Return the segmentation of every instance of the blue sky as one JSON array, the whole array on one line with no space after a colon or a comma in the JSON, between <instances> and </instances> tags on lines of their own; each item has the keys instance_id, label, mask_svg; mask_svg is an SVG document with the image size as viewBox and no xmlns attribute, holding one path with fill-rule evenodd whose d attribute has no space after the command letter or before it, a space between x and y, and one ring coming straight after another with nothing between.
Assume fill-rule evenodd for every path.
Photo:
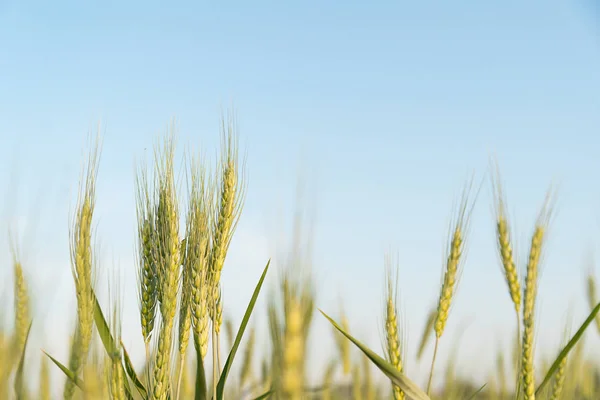
<instances>
[{"instance_id":1,"label":"blue sky","mask_svg":"<svg viewBox=\"0 0 600 400\"><path fill-rule=\"evenodd\" d=\"M521 258L525 256L533 223L550 183L559 183L559 209L554 221L540 285L538 355L555 351L570 306L577 324L587 311L582 291L586 258L600 238L600 186L596 183L600 164L600 10L592 1L500 2L493 4L422 2L230 2L215 4L139 2L93 4L76 2L20 2L3 0L0 4L0 184L3 198L2 218L20 231L40 327L34 341L65 359L66 347L55 338L69 334L74 299L68 257L68 222L75 203L78 174L85 154L86 136L101 122L103 150L98 182L97 235L101 269L119 268L123 281L126 344L139 356L143 353L135 305L133 164L176 117L179 143L214 156L217 147L220 112L233 104L238 120L241 145L247 154L248 190L244 212L223 274L226 310L238 321L263 266L289 232L298 176L306 180L314 213L314 268L320 307L335 314L340 296L350 316L352 332L379 350L384 251L391 249L399 255L401 298L410 356L417 344L426 313L437 297L448 223L454 202L469 175L474 172L478 183L487 171L492 154L499 159ZM494 250L492 205L486 180L474 213L466 264L441 354L447 355L463 323L469 322L460 359L466 373L484 380L481 364L491 365L495 353L483 349L506 344L513 326L512 310ZM315 316L312 362L322 365L332 345L329 328L320 316ZM8 247L4 233L1 271L6 292L10 287ZM417 379L423 379L427 363L418 364L411 358L408 371ZM264 303L260 303L255 322L264 326Z\"/></svg>"}]
</instances>

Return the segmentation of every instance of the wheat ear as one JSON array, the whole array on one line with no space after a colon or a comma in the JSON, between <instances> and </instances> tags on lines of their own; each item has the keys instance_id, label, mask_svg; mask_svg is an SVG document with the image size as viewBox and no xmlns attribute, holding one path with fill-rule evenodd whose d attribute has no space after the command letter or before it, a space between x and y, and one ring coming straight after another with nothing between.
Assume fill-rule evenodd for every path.
<instances>
[{"instance_id":1,"label":"wheat ear","mask_svg":"<svg viewBox=\"0 0 600 400\"><path fill-rule=\"evenodd\" d=\"M157 229L159 254L158 271L158 295L162 320L154 362L152 395L155 400L165 400L170 396L171 352L173 341L173 331L174 321L177 310L177 298L179 286L180 265L179 217L174 175L174 139L170 134L164 144L159 163L159 212L157 216Z\"/></svg>"},{"instance_id":2,"label":"wheat ear","mask_svg":"<svg viewBox=\"0 0 600 400\"><path fill-rule=\"evenodd\" d=\"M73 344L71 348L69 363L69 369L78 376L86 362L93 332L93 319L94 311L93 304L94 262L92 248L92 221L95 203L95 189L99 155L99 143L97 142L90 154L84 181L81 182L82 186L78 201L77 210L71 236L71 256L72 272L75 284L77 303L77 322ZM73 396L75 389L73 382L69 379L65 383L63 396L66 400L70 400Z\"/></svg>"},{"instance_id":3,"label":"wheat ear","mask_svg":"<svg viewBox=\"0 0 600 400\"><path fill-rule=\"evenodd\" d=\"M521 346L521 378L525 400L535 400L534 352L534 334L535 312L535 304L537 293L538 280L540 259L542 255L543 245L551 213L550 202L550 192L536 223L531 242L526 272L524 293L523 316L523 334Z\"/></svg>"},{"instance_id":4,"label":"wheat ear","mask_svg":"<svg viewBox=\"0 0 600 400\"><path fill-rule=\"evenodd\" d=\"M472 186L472 180L463 191L456 221L454 222L450 239L447 254L446 262L434 325L434 330L436 337L434 351L427 388L427 393L430 394L435 362L440 339L442 336L447 322L452 300L460 275L460 270L464 257L462 257L465 246L465 236L467 232L473 207L469 200L469 197Z\"/></svg>"}]
</instances>

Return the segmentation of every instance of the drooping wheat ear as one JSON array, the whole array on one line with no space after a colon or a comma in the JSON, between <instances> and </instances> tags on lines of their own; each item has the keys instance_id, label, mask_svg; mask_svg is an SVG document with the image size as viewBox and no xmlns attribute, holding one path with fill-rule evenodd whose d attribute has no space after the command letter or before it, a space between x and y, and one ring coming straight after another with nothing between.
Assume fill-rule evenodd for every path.
<instances>
[{"instance_id":1,"label":"drooping wheat ear","mask_svg":"<svg viewBox=\"0 0 600 400\"><path fill-rule=\"evenodd\" d=\"M30 312L30 302L27 285L24 275L22 264L15 255L13 264L14 266L14 294L15 316L15 335L14 333L15 347L13 348L15 364L21 355L25 344L31 319Z\"/></svg>"},{"instance_id":2,"label":"drooping wheat ear","mask_svg":"<svg viewBox=\"0 0 600 400\"><path fill-rule=\"evenodd\" d=\"M588 273L587 280L587 296L588 302L590 309L593 309L598 303L597 290L597 286L595 277L591 269ZM600 333L600 316L597 315L595 319L596 327Z\"/></svg>"},{"instance_id":3,"label":"drooping wheat ear","mask_svg":"<svg viewBox=\"0 0 600 400\"><path fill-rule=\"evenodd\" d=\"M92 221L95 204L95 188L99 157L99 145L97 141L90 154L84 180L80 182L81 187L74 224L71 233L71 257L72 271L75 284L77 303L77 322L73 344L71 348L69 363L69 369L78 376L86 362L92 337L94 309L93 304L93 289L95 276L94 269L94 257L92 249ZM65 385L63 396L66 399L72 399L75 387L71 380L67 379Z\"/></svg>"},{"instance_id":4,"label":"drooping wheat ear","mask_svg":"<svg viewBox=\"0 0 600 400\"><path fill-rule=\"evenodd\" d=\"M385 328L385 346L387 359L399 372L403 372L402 353L402 347L400 337L400 331L398 325L397 290L397 283L393 276L394 272L397 272L397 265L395 271L392 270L392 260L389 255L385 257L386 271ZM393 385L393 395L395 400L404 400L405 396L403 391L398 386Z\"/></svg>"},{"instance_id":5,"label":"drooping wheat ear","mask_svg":"<svg viewBox=\"0 0 600 400\"><path fill-rule=\"evenodd\" d=\"M254 350L256 337L256 332L254 328L252 328L249 333L247 344L246 344L244 356L240 373L240 387L244 387L244 383L245 384L251 380L252 374L252 363L254 354Z\"/></svg>"},{"instance_id":6,"label":"drooping wheat ear","mask_svg":"<svg viewBox=\"0 0 600 400\"><path fill-rule=\"evenodd\" d=\"M454 292L460 277L462 264L464 260L463 253L465 246L465 236L468 230L470 219L474 203L469 202L469 197L472 186L472 179L463 191L458 211L457 217L452 226L452 230L443 277L434 325L434 330L436 335L436 339L427 392L430 393L436 356L440 338L444 331L448 317Z\"/></svg>"},{"instance_id":7,"label":"drooping wheat ear","mask_svg":"<svg viewBox=\"0 0 600 400\"><path fill-rule=\"evenodd\" d=\"M521 346L521 378L525 400L535 400L534 352L534 334L535 312L535 303L537 294L537 290L540 260L542 255L543 245L551 213L550 202L551 198L549 193L535 226L534 232L531 241L525 281L523 312L523 334Z\"/></svg>"},{"instance_id":8,"label":"drooping wheat ear","mask_svg":"<svg viewBox=\"0 0 600 400\"><path fill-rule=\"evenodd\" d=\"M285 310L285 326L284 339L282 389L285 399L298 400L302 398L302 393L304 382L304 373L302 364L304 353L304 340L302 332L303 324L303 312L300 300L295 296L290 296L287 302L287 306Z\"/></svg>"},{"instance_id":9,"label":"drooping wheat ear","mask_svg":"<svg viewBox=\"0 0 600 400\"><path fill-rule=\"evenodd\" d=\"M157 235L159 257L157 266L158 276L158 290L162 322L154 362L152 395L154 400L164 400L169 397L170 392L171 358L171 351L173 343L173 333L174 321L177 310L177 298L179 286L180 267L179 217L174 172L174 139L171 133L166 139L163 146L158 152L159 200Z\"/></svg>"},{"instance_id":10,"label":"drooping wheat ear","mask_svg":"<svg viewBox=\"0 0 600 400\"><path fill-rule=\"evenodd\" d=\"M49 364L48 357L42 353L40 363L40 378L39 383L38 396L40 400L51 400L51 386L50 377Z\"/></svg>"},{"instance_id":11,"label":"drooping wheat ear","mask_svg":"<svg viewBox=\"0 0 600 400\"><path fill-rule=\"evenodd\" d=\"M213 303L211 309L214 329L219 330L219 321L215 321L216 302L218 298L218 291L221 274L227 252L242 210L245 190L243 172L238 159L236 126L234 120L230 117L227 122L222 118L222 139L221 158L219 162L217 176L220 188L216 210L212 223L212 241L210 259L210 269L212 284L214 292L212 298Z\"/></svg>"},{"instance_id":12,"label":"drooping wheat ear","mask_svg":"<svg viewBox=\"0 0 600 400\"><path fill-rule=\"evenodd\" d=\"M136 188L137 239L138 255L138 267L137 271L138 287L138 293L140 305L140 318L146 353L146 362L150 361L149 347L155 323L157 296L157 264L156 219L153 191L149 184L146 168L140 168L136 176Z\"/></svg>"}]
</instances>

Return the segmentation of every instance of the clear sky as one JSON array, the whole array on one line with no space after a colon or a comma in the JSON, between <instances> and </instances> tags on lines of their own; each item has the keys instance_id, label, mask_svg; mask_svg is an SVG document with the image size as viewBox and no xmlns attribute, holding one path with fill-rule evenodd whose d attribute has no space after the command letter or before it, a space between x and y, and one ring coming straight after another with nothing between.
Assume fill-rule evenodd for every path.
<instances>
[{"instance_id":1,"label":"clear sky","mask_svg":"<svg viewBox=\"0 0 600 400\"><path fill-rule=\"evenodd\" d=\"M68 222L75 203L78 176L85 153L86 137L101 122L103 150L98 181L96 224L102 283L107 281L108 269L118 267L123 278L125 343L140 362L143 349L138 323L134 271L134 159L142 157L175 116L179 143L214 155L218 145L220 112L233 104L238 118L241 146L247 154L248 188L246 206L223 273L226 312L238 322L261 271L283 236L290 232L298 176L307 181L310 207L314 208L313 261L319 307L336 315L340 296L350 317L352 333L380 351L384 251L391 249L399 255L402 310L408 337L409 375L422 381L432 349L420 365L412 359L426 315L437 297L448 222L454 211L452 205L471 172L480 183L494 154L500 165L522 262L533 223L550 183L559 183L558 212L553 223L540 283L538 355L555 352L570 308L576 325L583 321L587 307L582 289L586 258L600 240L600 13L593 0L528 2L335 2L331 1L186 3L134 2L48 2L1 0L0 5L0 177L2 224L17 226L35 303L34 342L64 360L67 355L64 338L72 328L74 297L68 250ZM465 325L459 359L464 372L482 380L496 353L488 348L507 345L514 326L512 310L494 247L492 206L488 181L484 183L473 217L466 264L440 356L445 357ZM331 331L321 316L316 314L312 340L311 362L321 366L331 353ZM0 279L6 321L10 321L10 257L3 227ZM259 303L255 321L265 333L264 303ZM32 365L39 355L30 351Z\"/></svg>"}]
</instances>

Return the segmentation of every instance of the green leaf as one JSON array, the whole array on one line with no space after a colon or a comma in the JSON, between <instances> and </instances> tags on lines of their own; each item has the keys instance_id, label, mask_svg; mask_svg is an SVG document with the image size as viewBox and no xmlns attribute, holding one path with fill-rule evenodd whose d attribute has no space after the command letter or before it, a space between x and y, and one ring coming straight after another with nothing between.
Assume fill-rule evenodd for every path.
<instances>
[{"instance_id":1,"label":"green leaf","mask_svg":"<svg viewBox=\"0 0 600 400\"><path fill-rule=\"evenodd\" d=\"M100 337L109 357L112 359L119 356L119 350L114 339L111 334L110 329L107 323L102 311L95 292L93 292L94 304L94 320Z\"/></svg>"},{"instance_id":2,"label":"green leaf","mask_svg":"<svg viewBox=\"0 0 600 400\"><path fill-rule=\"evenodd\" d=\"M15 393L18 400L25 399L26 397L25 389L23 380L24 362L26 350L31 328L32 322L30 322L27 332L23 347L18 366L16 373L14 385Z\"/></svg>"},{"instance_id":3,"label":"green leaf","mask_svg":"<svg viewBox=\"0 0 600 400\"><path fill-rule=\"evenodd\" d=\"M227 377L232 365L233 360L238 349L252 312L268 270L271 261L269 260L254 291L251 299L241 323L233 345L225 363L217 386L216 395L216 400L223 400L224 392L224 387Z\"/></svg>"},{"instance_id":4,"label":"green leaf","mask_svg":"<svg viewBox=\"0 0 600 400\"><path fill-rule=\"evenodd\" d=\"M556 359L550 368L542 382L538 387L535 392L536 395L538 395L550 380L558 368L562 360L568 355L569 351L573 348L583 335L585 331L595 318L600 310L600 303L598 303L593 309L582 325L567 344L561 351Z\"/></svg>"},{"instance_id":5,"label":"green leaf","mask_svg":"<svg viewBox=\"0 0 600 400\"><path fill-rule=\"evenodd\" d=\"M485 384L484 384L474 393L469 397L468 396L467 400L471 400L475 398L480 392L482 392L485 387L486 387L487 383Z\"/></svg>"},{"instance_id":6,"label":"green leaf","mask_svg":"<svg viewBox=\"0 0 600 400\"><path fill-rule=\"evenodd\" d=\"M255 400L261 400L269 398L274 392L275 391L271 390L261 395L254 399Z\"/></svg>"},{"instance_id":7,"label":"green leaf","mask_svg":"<svg viewBox=\"0 0 600 400\"><path fill-rule=\"evenodd\" d=\"M54 364L58 366L67 377L69 379L79 388L83 391L85 386L84 385L83 381L76 376L75 373L62 364L60 362L44 351L43 351L54 363Z\"/></svg>"},{"instance_id":8,"label":"green leaf","mask_svg":"<svg viewBox=\"0 0 600 400\"><path fill-rule=\"evenodd\" d=\"M102 342L108 355L111 359L122 360L121 351L111 333L107 322L105 318L98 300L94 290L92 292L94 303L94 321L98 332ZM129 384L129 382L126 378L124 381L124 389L128 398L133 398ZM121 362L120 365L124 375L128 373Z\"/></svg>"},{"instance_id":9,"label":"green leaf","mask_svg":"<svg viewBox=\"0 0 600 400\"><path fill-rule=\"evenodd\" d=\"M147 399L148 397L147 391L146 389L138 377L135 371L134 367L122 341L121 340L121 345L123 352L123 358L125 370L130 379L131 379L138 390L143 399Z\"/></svg>"},{"instance_id":10,"label":"green leaf","mask_svg":"<svg viewBox=\"0 0 600 400\"><path fill-rule=\"evenodd\" d=\"M321 310L319 310L329 321L332 325L358 347L393 383L401 389L409 399L416 400L431 400L429 396L414 383L403 374L399 372L396 368L356 339L348 333L330 317Z\"/></svg>"},{"instance_id":11,"label":"green leaf","mask_svg":"<svg viewBox=\"0 0 600 400\"><path fill-rule=\"evenodd\" d=\"M205 371L204 365L201 354L199 348L196 349L197 365L196 372L195 395L195 400L206 400L207 396L206 376Z\"/></svg>"}]
</instances>

